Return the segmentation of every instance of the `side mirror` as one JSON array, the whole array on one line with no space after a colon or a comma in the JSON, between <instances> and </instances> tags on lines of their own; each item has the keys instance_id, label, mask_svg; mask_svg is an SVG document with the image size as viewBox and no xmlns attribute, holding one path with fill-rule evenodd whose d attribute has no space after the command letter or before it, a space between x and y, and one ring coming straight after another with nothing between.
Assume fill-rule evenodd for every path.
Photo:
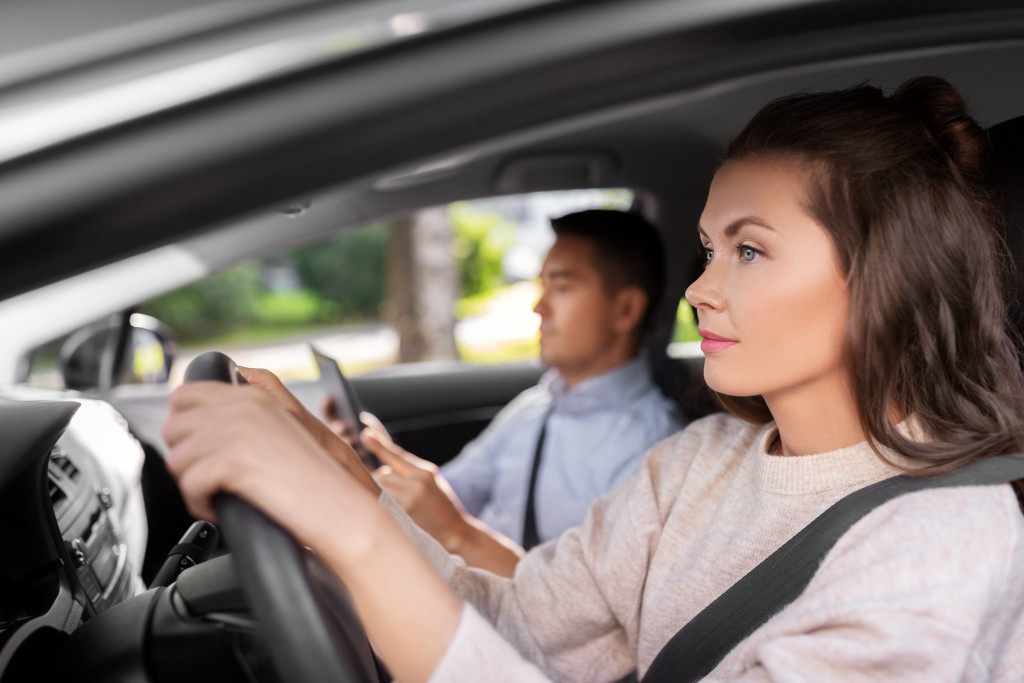
<instances>
[{"instance_id":1,"label":"side mirror","mask_svg":"<svg viewBox=\"0 0 1024 683\"><path fill-rule=\"evenodd\" d=\"M117 315L85 327L72 334L62 346L59 354L60 370L66 388L77 390L107 390L120 384L151 384L167 382L176 350L175 334L166 324L148 315L133 313L125 315Z\"/></svg>"}]
</instances>

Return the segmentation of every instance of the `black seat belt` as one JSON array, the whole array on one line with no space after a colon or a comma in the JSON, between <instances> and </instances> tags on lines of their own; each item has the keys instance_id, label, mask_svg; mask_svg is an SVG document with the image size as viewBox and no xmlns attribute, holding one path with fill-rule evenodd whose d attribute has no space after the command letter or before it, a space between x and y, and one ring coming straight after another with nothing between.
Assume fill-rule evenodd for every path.
<instances>
[{"instance_id":1,"label":"black seat belt","mask_svg":"<svg viewBox=\"0 0 1024 683\"><path fill-rule=\"evenodd\" d=\"M524 516L522 544L527 551L540 543L539 534L536 521L535 494L537 480L546 434L547 425L552 411L550 408L543 418L534 453L528 487Z\"/></svg>"},{"instance_id":2,"label":"black seat belt","mask_svg":"<svg viewBox=\"0 0 1024 683\"><path fill-rule=\"evenodd\" d=\"M851 526L878 506L901 495L930 488L1003 484L1024 478L1024 453L987 458L973 463L951 474L934 477L897 476L868 486L848 495L834 504L726 591L683 627L659 652L641 683L688 683L704 677L736 646L802 593L832 547Z\"/></svg>"}]
</instances>

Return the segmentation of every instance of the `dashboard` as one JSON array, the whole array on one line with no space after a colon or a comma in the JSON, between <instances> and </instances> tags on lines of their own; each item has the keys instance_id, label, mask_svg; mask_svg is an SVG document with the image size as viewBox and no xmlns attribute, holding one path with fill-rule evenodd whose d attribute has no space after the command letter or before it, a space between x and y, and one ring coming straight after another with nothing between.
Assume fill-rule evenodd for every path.
<instances>
[{"instance_id":1,"label":"dashboard","mask_svg":"<svg viewBox=\"0 0 1024 683\"><path fill-rule=\"evenodd\" d=\"M2 401L0 407L0 504L3 525L0 529L0 681L38 680L40 657L52 658L56 647L84 622L144 590L138 567L146 544L146 522L139 481L143 452L115 411L100 401L82 400L70 401Z\"/></svg>"},{"instance_id":2,"label":"dashboard","mask_svg":"<svg viewBox=\"0 0 1024 683\"><path fill-rule=\"evenodd\" d=\"M134 568L128 557L128 547L124 540L113 512L114 503L112 491L88 471L88 464L67 449L67 444L59 442L50 450L48 467L48 494L64 549L74 571L74 576L91 612L97 613L134 595L136 585Z\"/></svg>"},{"instance_id":3,"label":"dashboard","mask_svg":"<svg viewBox=\"0 0 1024 683\"><path fill-rule=\"evenodd\" d=\"M268 651L238 583L231 554L223 554L199 564L186 563L168 576L167 585L144 585L140 571L147 546L147 522L140 480L146 454L119 414L106 402L79 398L72 400L11 400L10 395L0 398L0 608L0 683L46 683L50 681L160 683L175 681L231 683L276 682ZM161 549L172 554L184 545Z\"/></svg>"}]
</instances>

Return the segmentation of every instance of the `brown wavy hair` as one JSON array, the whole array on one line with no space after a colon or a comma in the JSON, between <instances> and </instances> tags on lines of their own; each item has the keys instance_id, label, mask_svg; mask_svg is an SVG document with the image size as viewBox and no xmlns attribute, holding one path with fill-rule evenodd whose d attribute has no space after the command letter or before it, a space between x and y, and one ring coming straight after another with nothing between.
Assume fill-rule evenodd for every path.
<instances>
[{"instance_id":1,"label":"brown wavy hair","mask_svg":"<svg viewBox=\"0 0 1024 683\"><path fill-rule=\"evenodd\" d=\"M874 451L883 458L879 445L918 462L915 472L946 472L985 457L1023 450L1024 373L1008 321L1004 292L1010 261L996 225L997 214L982 186L988 144L987 133L971 118L955 88L939 77L909 79L889 97L877 88L864 85L838 91L799 94L776 100L762 109L728 147L724 162L766 158L802 164L810 179L805 209L831 234L850 287L851 307L845 344L861 425ZM747 420L763 423L772 419L763 398L715 395L723 408ZM929 440L913 440L896 428L899 418L913 416Z\"/></svg>"}]
</instances>

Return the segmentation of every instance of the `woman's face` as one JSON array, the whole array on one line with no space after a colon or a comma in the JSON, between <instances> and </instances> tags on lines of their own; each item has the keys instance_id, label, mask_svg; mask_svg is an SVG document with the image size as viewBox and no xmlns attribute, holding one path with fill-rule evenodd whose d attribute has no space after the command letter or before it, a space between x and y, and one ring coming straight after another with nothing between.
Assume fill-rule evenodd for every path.
<instances>
[{"instance_id":1,"label":"woman's face","mask_svg":"<svg viewBox=\"0 0 1024 683\"><path fill-rule=\"evenodd\" d=\"M778 400L828 401L850 388L843 358L843 344L849 309L849 295L836 251L828 232L803 208L808 172L796 165L778 161L762 160L729 162L715 175L700 222L700 238L708 257L703 274L687 289L686 298L696 308L705 356L705 377L709 387L722 394L736 396L763 395L770 407Z\"/></svg>"}]
</instances>

